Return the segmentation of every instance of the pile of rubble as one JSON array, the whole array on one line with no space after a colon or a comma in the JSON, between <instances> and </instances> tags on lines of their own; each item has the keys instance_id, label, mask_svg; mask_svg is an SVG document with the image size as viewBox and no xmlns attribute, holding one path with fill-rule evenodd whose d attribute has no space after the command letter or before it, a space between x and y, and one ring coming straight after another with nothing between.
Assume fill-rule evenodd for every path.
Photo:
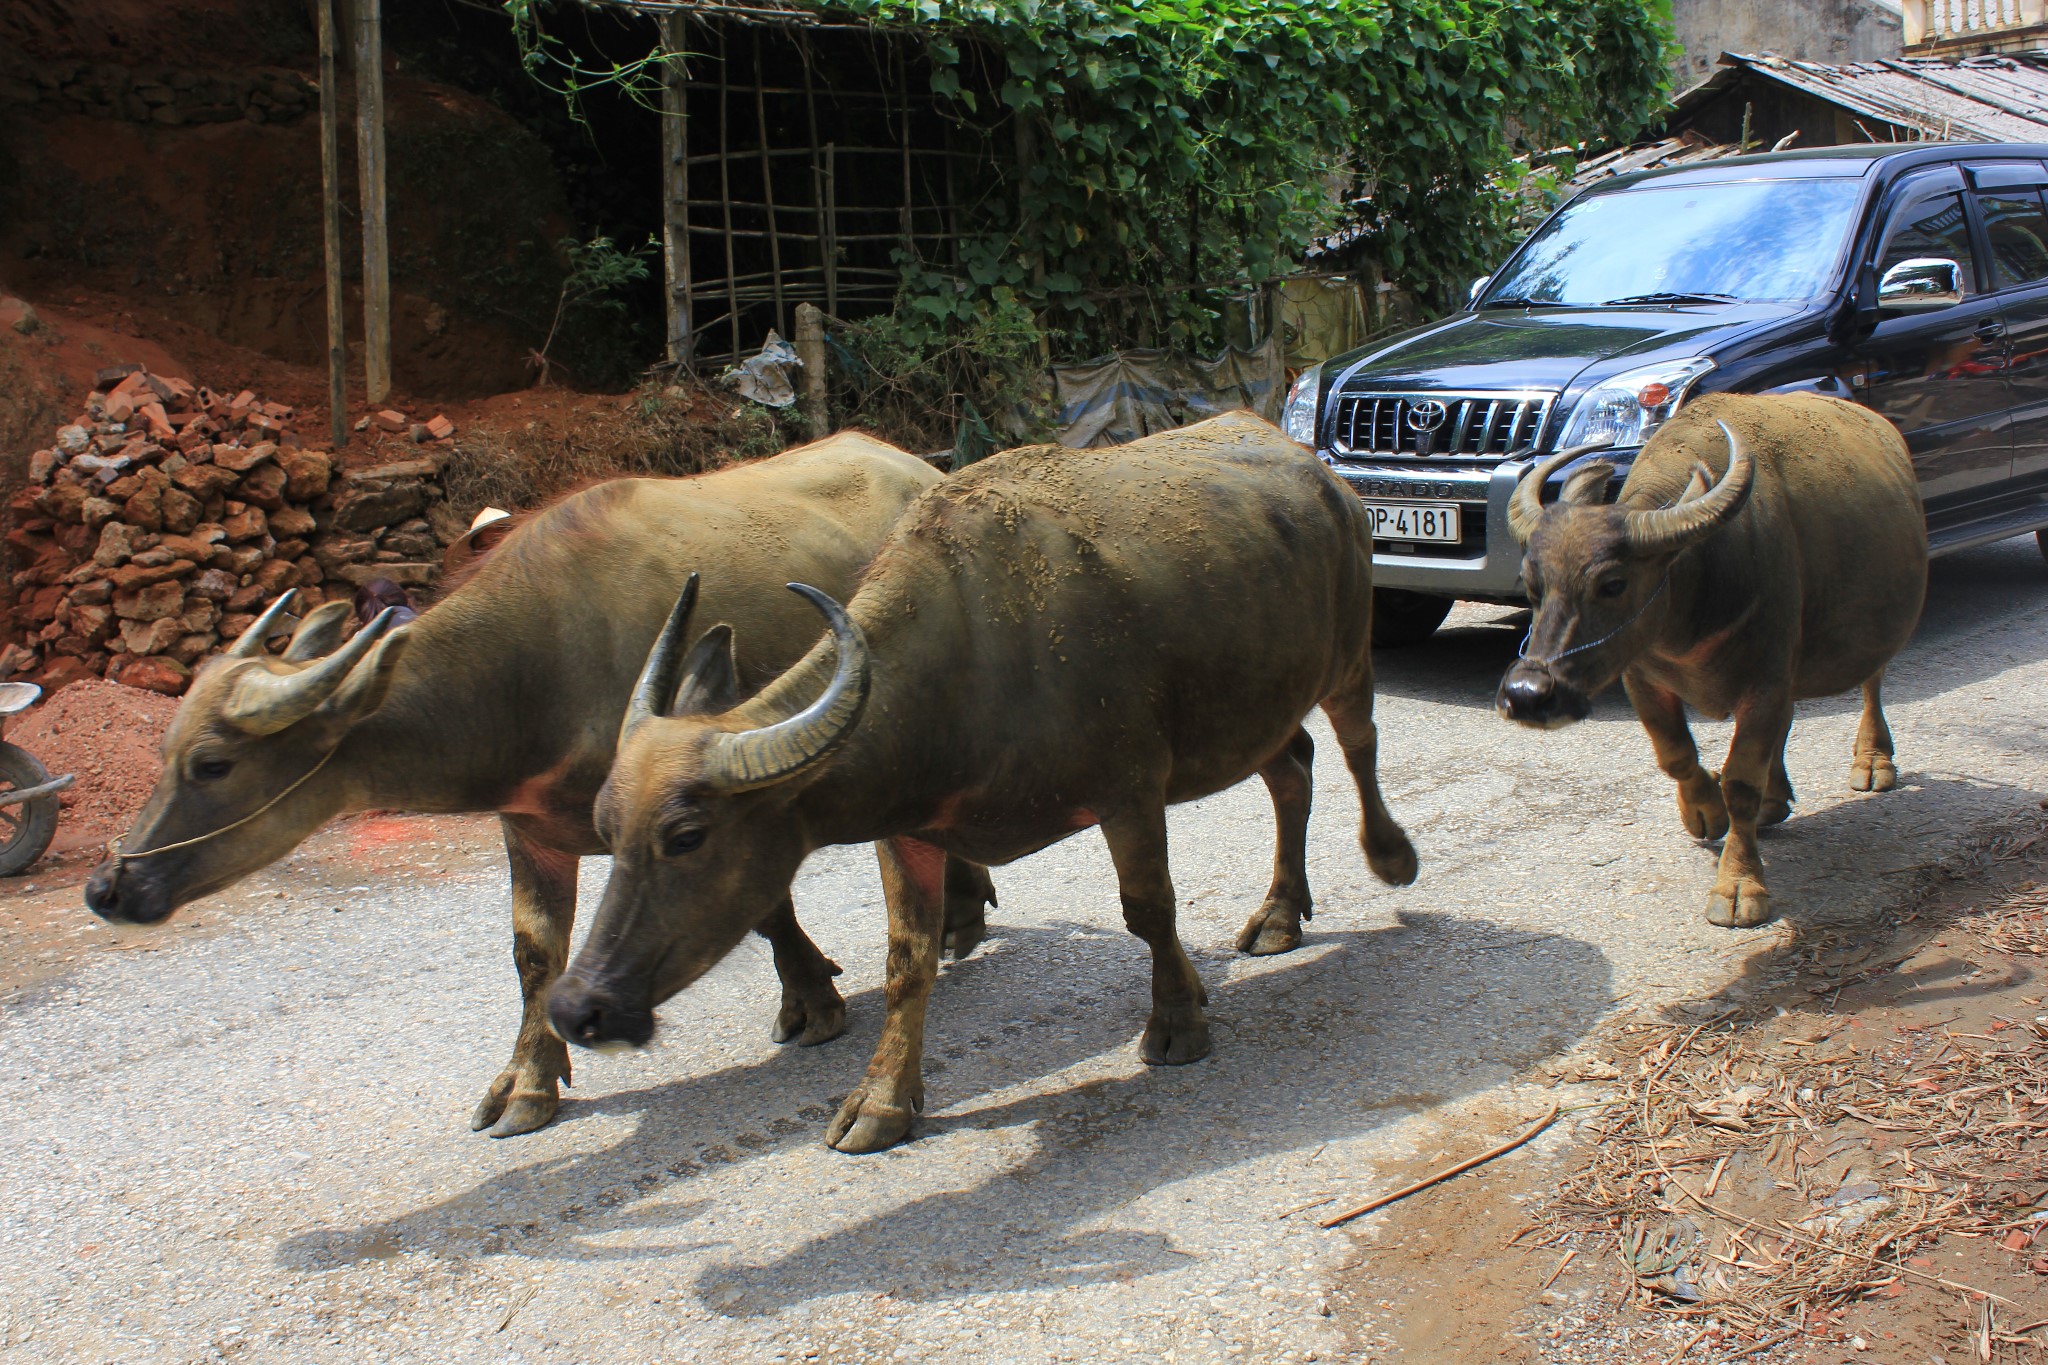
<instances>
[{"instance_id":1,"label":"pile of rubble","mask_svg":"<svg viewBox=\"0 0 2048 1365\"><path fill-rule=\"evenodd\" d=\"M447 507L439 479L442 452L454 429L443 420L403 427L423 449L424 457L344 473L331 453L304 445L292 429L293 410L246 392L227 394L128 366L102 372L83 413L31 457L28 484L6 504L6 542L15 560L10 626L19 643L0 648L0 677L26 674L53 688L90 674L172 695L183 692L196 662L239 636L268 602L287 589L300 588L302 606L353 596L360 584L383 577L413 589L432 585L445 547L467 528Z\"/></svg>"}]
</instances>

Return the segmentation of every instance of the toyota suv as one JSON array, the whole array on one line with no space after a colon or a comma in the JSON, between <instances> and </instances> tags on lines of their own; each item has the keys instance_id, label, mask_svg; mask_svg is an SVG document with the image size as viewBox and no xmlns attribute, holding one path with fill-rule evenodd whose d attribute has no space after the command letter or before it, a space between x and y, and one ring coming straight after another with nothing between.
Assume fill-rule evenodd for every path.
<instances>
[{"instance_id":1,"label":"toyota suv","mask_svg":"<svg viewBox=\"0 0 2048 1365\"><path fill-rule=\"evenodd\" d=\"M1933 555L2036 531L2048 545L2048 145L1885 144L1742 157L1618 177L1580 193L1547 219L1492 276L1474 282L1466 310L1310 367L1292 386L1282 423L1357 491L1375 521L1375 643L1407 644L1429 637L1457 599L1522 603L1521 549L1507 527L1510 491L1531 462L1550 450L1605 439L1622 476L1640 445L1696 392L1813 392L1854 400L1882 414L1903 432L1920 478Z\"/></svg>"}]
</instances>

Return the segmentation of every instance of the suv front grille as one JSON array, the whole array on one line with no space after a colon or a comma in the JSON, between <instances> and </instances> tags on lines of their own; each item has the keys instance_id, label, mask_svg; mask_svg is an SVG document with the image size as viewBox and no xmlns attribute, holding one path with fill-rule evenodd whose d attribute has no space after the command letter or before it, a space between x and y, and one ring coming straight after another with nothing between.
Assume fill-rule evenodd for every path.
<instances>
[{"instance_id":1,"label":"suv front grille","mask_svg":"<svg viewBox=\"0 0 2048 1365\"><path fill-rule=\"evenodd\" d=\"M1338 455L1499 457L1537 444L1556 398L1555 393L1522 391L1479 393L1343 394L1333 404L1330 433L1333 451Z\"/></svg>"}]
</instances>

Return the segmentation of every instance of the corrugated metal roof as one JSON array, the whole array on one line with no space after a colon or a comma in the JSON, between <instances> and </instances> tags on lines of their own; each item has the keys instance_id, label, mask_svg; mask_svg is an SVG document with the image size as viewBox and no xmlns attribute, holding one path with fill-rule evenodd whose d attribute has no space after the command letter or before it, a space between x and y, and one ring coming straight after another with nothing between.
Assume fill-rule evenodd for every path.
<instances>
[{"instance_id":1,"label":"corrugated metal roof","mask_svg":"<svg viewBox=\"0 0 2048 1365\"><path fill-rule=\"evenodd\" d=\"M2030 53L1979 56L1956 61L1914 58L1833 66L1792 60L1769 54L1723 53L1721 70L1675 98L1672 124L1682 124L1687 114L1751 73L1837 105L1864 123L1873 141L1916 137L1934 140L2048 142L2048 54Z\"/></svg>"}]
</instances>

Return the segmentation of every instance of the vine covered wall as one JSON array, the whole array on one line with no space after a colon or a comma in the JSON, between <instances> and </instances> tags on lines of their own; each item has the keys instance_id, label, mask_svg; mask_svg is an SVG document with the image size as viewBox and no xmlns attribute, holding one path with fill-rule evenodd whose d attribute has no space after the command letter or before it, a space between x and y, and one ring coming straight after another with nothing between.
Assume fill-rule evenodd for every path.
<instances>
[{"instance_id":1,"label":"vine covered wall","mask_svg":"<svg viewBox=\"0 0 2048 1365\"><path fill-rule=\"evenodd\" d=\"M1224 305L1264 280L1296 270L1306 248L1342 224L1388 280L1428 298L1447 299L1445 282L1481 273L1504 246L1526 169L1579 145L1628 139L1653 118L1667 88L1670 0L802 0L820 20L871 25L879 38L920 47L935 107L986 150L979 193L943 260L899 250L903 282L894 319L909 350L1021 313L1034 321L1053 356L1077 356L1132 343L1212 348L1224 335ZM620 82L659 107L660 52L599 71L562 65L548 31L570 12L545 0L504 0L536 73L571 94L596 82Z\"/></svg>"}]
</instances>

